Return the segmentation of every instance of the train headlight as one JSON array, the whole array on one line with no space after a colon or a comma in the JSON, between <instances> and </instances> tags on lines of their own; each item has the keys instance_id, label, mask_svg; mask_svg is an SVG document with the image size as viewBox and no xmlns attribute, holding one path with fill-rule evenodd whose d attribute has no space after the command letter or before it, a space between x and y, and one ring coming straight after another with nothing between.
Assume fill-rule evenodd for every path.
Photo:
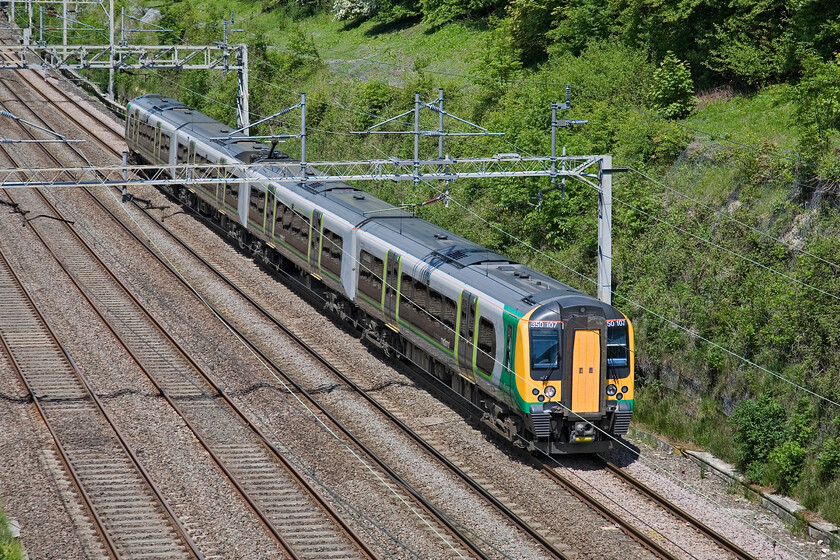
<instances>
[{"instance_id":1,"label":"train headlight","mask_svg":"<svg viewBox=\"0 0 840 560\"><path fill-rule=\"evenodd\" d=\"M551 386L548 386L544 388L544 393L547 398L552 398L556 395L556 391L555 387Z\"/></svg>"},{"instance_id":2,"label":"train headlight","mask_svg":"<svg viewBox=\"0 0 840 560\"><path fill-rule=\"evenodd\" d=\"M619 393L616 395L616 399L618 400L622 400L624 397L623 393Z\"/></svg>"},{"instance_id":3,"label":"train headlight","mask_svg":"<svg viewBox=\"0 0 840 560\"><path fill-rule=\"evenodd\" d=\"M540 392L538 388L534 388L532 392L534 396L539 395Z\"/></svg>"},{"instance_id":4,"label":"train headlight","mask_svg":"<svg viewBox=\"0 0 840 560\"><path fill-rule=\"evenodd\" d=\"M628 386L624 385L626 386L622 386L621 391L623 393L627 393L629 389Z\"/></svg>"},{"instance_id":5,"label":"train headlight","mask_svg":"<svg viewBox=\"0 0 840 560\"><path fill-rule=\"evenodd\" d=\"M616 395L617 391L617 389L616 385L611 383L607 385L606 390L606 394L610 396L612 396Z\"/></svg>"}]
</instances>

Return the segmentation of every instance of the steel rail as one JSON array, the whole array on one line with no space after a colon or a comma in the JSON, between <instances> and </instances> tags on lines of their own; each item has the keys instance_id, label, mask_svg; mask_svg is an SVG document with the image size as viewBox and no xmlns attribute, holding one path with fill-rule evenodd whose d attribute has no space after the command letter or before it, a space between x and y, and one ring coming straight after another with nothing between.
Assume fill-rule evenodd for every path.
<instances>
[{"instance_id":1,"label":"steel rail","mask_svg":"<svg viewBox=\"0 0 840 560\"><path fill-rule=\"evenodd\" d=\"M541 545L558 558L565 559L565 555L497 499L401 421L319 353L220 272L163 224L149 217L186 250L250 304L268 320L279 328L357 393L383 414L408 436L465 482ZM447 516L426 499L336 418L286 371L269 357L214 306L201 298L194 288L185 282L182 276L165 261L135 233L123 225L127 232L147 248L149 252L181 282L200 299L201 303L208 306L219 319L239 337L267 364L271 367L302 396L303 396L369 457L391 476L425 508L443 523L481 557L487 557L463 533L448 520ZM95 195L88 193L106 212L111 212ZM145 209L137 205L140 210L149 215Z\"/></svg>"},{"instance_id":2,"label":"steel rail","mask_svg":"<svg viewBox=\"0 0 840 560\"><path fill-rule=\"evenodd\" d=\"M79 474L70 462L69 456L47 416L35 392L16 362L13 357L9 359L27 390L39 415L53 439L62 461L65 467L70 474L75 486L93 519L98 532L115 558L120 560L121 556L111 536L106 529L103 521L93 503L92 499L82 484ZM6 259L0 251L0 259L9 269L16 282L24 291L31 302L31 297ZM64 347L57 342L57 338L51 327L43 318L39 310L35 307L36 312L46 326L50 334L65 356L70 357ZM0 334L0 341L8 356L12 356L11 351L7 344L5 337Z\"/></svg>"},{"instance_id":3,"label":"steel rail","mask_svg":"<svg viewBox=\"0 0 840 560\"><path fill-rule=\"evenodd\" d=\"M251 304L270 321L280 328L298 344L371 404L439 461L453 472L542 546L558 558L563 559L567 557L537 531L531 527L506 506L424 440L362 389L295 333L269 313L175 235L160 222L150 217L164 230ZM438 510L359 440L352 434L319 403L264 354L229 322L224 316L214 309L215 313L259 354L300 391L356 444L407 491L420 501L421 505L441 521L478 555L485 557L483 553L456 527ZM95 135L95 140L117 156L121 153ZM80 127L84 128L69 112L59 107L59 110ZM113 218L142 244L146 244L114 216ZM113 131L109 125L85 109L85 112ZM145 246L165 267L170 268L152 249ZM107 211L113 215L92 193L83 188ZM270 445L269 439L261 435L266 444ZM227 400L223 392L214 385L217 390ZM144 212L148 212L135 203Z\"/></svg>"},{"instance_id":4,"label":"steel rail","mask_svg":"<svg viewBox=\"0 0 840 560\"><path fill-rule=\"evenodd\" d=\"M252 306L266 319L279 328L297 344L370 404L403 432L468 485L482 497L498 509L516 525L558 558L565 558L564 554L553 545L541 534L529 525L509 508L436 449L363 389L284 323L278 319L235 284L163 224L149 215L147 210L138 205L136 206L154 221L177 242ZM333 422L344 429L341 425L322 405L258 348L245 337L226 317L211 306L211 308L224 323L246 341L265 360L274 368L283 374L284 378L306 397ZM348 436L356 441L355 436L347 432ZM139 242L144 243L141 239L131 232ZM164 266L171 267L159 258ZM382 463L383 468L391 469ZM187 284L188 289L195 290ZM365 446L360 441L358 445Z\"/></svg>"},{"instance_id":5,"label":"steel rail","mask_svg":"<svg viewBox=\"0 0 840 560\"><path fill-rule=\"evenodd\" d=\"M683 520L737 558L744 560L756 560L754 556L745 551L740 547L725 537L721 535L696 518L681 509L666 498L638 480L613 463L604 458L599 456L604 463L608 471L614 474L678 518Z\"/></svg>"},{"instance_id":6,"label":"steel rail","mask_svg":"<svg viewBox=\"0 0 840 560\"><path fill-rule=\"evenodd\" d=\"M78 367L64 346L60 344L54 330L35 304L33 299L1 251L0 257L26 298L30 303L38 319L47 331L55 345L67 359L70 366L119 441L120 445L163 509L183 543L194 558L203 560L203 556L152 478L93 389L87 378ZM90 495L87 491L65 448L42 406L39 398L15 359L5 337L0 333L0 340L15 369L28 391L37 410L53 439L60 456L95 523L98 531L116 558L121 558L118 548L105 526Z\"/></svg>"},{"instance_id":7,"label":"steel rail","mask_svg":"<svg viewBox=\"0 0 840 560\"><path fill-rule=\"evenodd\" d=\"M663 560L679 560L679 558L659 544L644 532L625 520L582 488L559 474L552 468L532 458L536 466L540 467L543 473L565 489L576 496L583 502L595 511L619 527L624 532Z\"/></svg>"},{"instance_id":8,"label":"steel rail","mask_svg":"<svg viewBox=\"0 0 840 560\"><path fill-rule=\"evenodd\" d=\"M137 363L194 433L220 468L231 481L249 505L289 555L295 559L300 558L298 554L238 481L204 440L175 403L149 374L140 361L123 342L115 332L116 337ZM364 553L368 557L374 559L378 557L371 551L368 546L352 529L291 463L274 448L272 452L289 472L315 500L328 516L332 518ZM204 377L208 377L192 359L169 335L166 331L154 318L147 314L158 330L171 342L198 373ZM92 252L74 229L67 227L87 249L106 271L111 272L101 261L96 254ZM145 311L143 307L116 277L112 275L113 279L122 287L128 297L141 309ZM59 264L63 265L59 256L54 253L45 240L33 229L35 233ZM237 408L235 411L252 431L256 431L254 426ZM83 294L87 293L70 272L67 274ZM56 213L64 219L61 213L37 190L39 194L46 204L50 205ZM91 302L93 308L110 330L114 332L108 322ZM57 165L62 165L54 154L46 152L48 156L55 161ZM255 434L264 442L268 441L262 433ZM10 89L11 93L24 103L17 94ZM219 388L215 384L211 384L218 392ZM35 115L43 122L42 117Z\"/></svg>"}]
</instances>

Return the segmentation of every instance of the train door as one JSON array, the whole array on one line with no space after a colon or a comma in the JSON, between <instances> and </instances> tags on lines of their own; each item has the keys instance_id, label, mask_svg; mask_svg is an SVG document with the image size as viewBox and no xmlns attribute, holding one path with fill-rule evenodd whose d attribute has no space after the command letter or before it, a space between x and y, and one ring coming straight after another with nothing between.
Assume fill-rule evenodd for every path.
<instances>
[{"instance_id":1,"label":"train door","mask_svg":"<svg viewBox=\"0 0 840 560\"><path fill-rule=\"evenodd\" d=\"M131 121L131 135L130 137L134 145L136 146L138 142L139 130L139 117L136 109L132 111Z\"/></svg>"},{"instance_id":2,"label":"train door","mask_svg":"<svg viewBox=\"0 0 840 560\"><path fill-rule=\"evenodd\" d=\"M584 329L574 331L572 371L572 411L580 413L591 413L599 411L600 389L600 365L601 361L600 350L601 336L599 330Z\"/></svg>"},{"instance_id":3,"label":"train door","mask_svg":"<svg viewBox=\"0 0 840 560\"><path fill-rule=\"evenodd\" d=\"M462 291L461 295L459 324L457 345L458 351L458 361L462 374L471 379L474 379L473 360L474 355L475 317L477 297L466 291Z\"/></svg>"},{"instance_id":4,"label":"train door","mask_svg":"<svg viewBox=\"0 0 840 560\"><path fill-rule=\"evenodd\" d=\"M242 226L247 228L248 224L248 217L250 201L251 183L244 182L232 188L238 188L238 207L237 209L240 223Z\"/></svg>"},{"instance_id":5,"label":"train door","mask_svg":"<svg viewBox=\"0 0 840 560\"><path fill-rule=\"evenodd\" d=\"M564 370L561 389L562 401L574 414L588 414L599 413L604 408L604 394L606 357L601 349L605 347L606 322L602 318L573 315L565 321L563 346L564 356Z\"/></svg>"},{"instance_id":6,"label":"train door","mask_svg":"<svg viewBox=\"0 0 840 560\"><path fill-rule=\"evenodd\" d=\"M321 243L322 233L322 221L323 213L317 210L313 210L312 217L310 224L311 232L310 230L309 261L315 270L319 270L320 266Z\"/></svg>"},{"instance_id":7,"label":"train door","mask_svg":"<svg viewBox=\"0 0 840 560\"><path fill-rule=\"evenodd\" d=\"M274 187L268 184L267 189L265 207L264 229L267 236L271 240L274 236L274 217L276 205L276 191Z\"/></svg>"},{"instance_id":8,"label":"train door","mask_svg":"<svg viewBox=\"0 0 840 560\"><path fill-rule=\"evenodd\" d=\"M226 182L218 182L216 185L216 199L218 206L224 214L224 207L226 186ZM220 158L218 164L219 166L217 176L220 178L224 179L228 177L228 171L226 167L227 162L224 158Z\"/></svg>"},{"instance_id":9,"label":"train door","mask_svg":"<svg viewBox=\"0 0 840 560\"><path fill-rule=\"evenodd\" d=\"M397 315L399 279L400 263L401 258L399 254L392 251L388 251L387 258L383 307L385 313L386 319L392 321L395 326L397 324L396 319Z\"/></svg>"},{"instance_id":10,"label":"train door","mask_svg":"<svg viewBox=\"0 0 840 560\"><path fill-rule=\"evenodd\" d=\"M161 122L156 123L155 131L153 149L153 155L157 162L160 162L161 136Z\"/></svg>"},{"instance_id":11,"label":"train door","mask_svg":"<svg viewBox=\"0 0 840 560\"><path fill-rule=\"evenodd\" d=\"M183 163L187 165L194 165L195 161L196 145L196 141L189 141L187 145L187 152L184 159ZM196 177L199 172L193 169L185 169L185 176L190 179ZM191 192L195 192L195 188L194 185L187 185L187 187Z\"/></svg>"}]
</instances>

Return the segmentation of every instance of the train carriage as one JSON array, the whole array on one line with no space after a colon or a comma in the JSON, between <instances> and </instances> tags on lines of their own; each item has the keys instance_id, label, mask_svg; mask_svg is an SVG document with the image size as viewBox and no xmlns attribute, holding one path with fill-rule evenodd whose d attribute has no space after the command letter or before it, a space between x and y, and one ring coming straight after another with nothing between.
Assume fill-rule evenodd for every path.
<instances>
[{"instance_id":1,"label":"train carriage","mask_svg":"<svg viewBox=\"0 0 840 560\"><path fill-rule=\"evenodd\" d=\"M608 449L616 437L626 433L633 412L633 334L631 322L615 308L389 204L346 183L320 183L315 169L304 185L289 176L299 173L298 163L270 146L230 134L230 128L173 100L150 94L129 103L125 135L133 161L164 167L179 163L250 164L259 161L267 165L236 171L250 181L232 185L213 172L198 170L208 182L169 188L167 193L219 225L257 260L303 277L305 285L327 301L328 311L353 324L387 352L395 351L440 379L485 411L485 421L510 441L549 453L592 452Z\"/></svg>"}]
</instances>

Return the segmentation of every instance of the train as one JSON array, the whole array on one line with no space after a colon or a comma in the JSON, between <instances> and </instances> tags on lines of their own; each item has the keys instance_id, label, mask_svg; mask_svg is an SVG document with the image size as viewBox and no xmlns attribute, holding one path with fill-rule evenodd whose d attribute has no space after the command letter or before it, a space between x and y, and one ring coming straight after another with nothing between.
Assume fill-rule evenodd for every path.
<instances>
[{"instance_id":1,"label":"train","mask_svg":"<svg viewBox=\"0 0 840 560\"><path fill-rule=\"evenodd\" d=\"M125 136L131 163L161 169L180 164L204 165L201 183L161 185L161 189L185 207L213 222L258 263L296 276L307 290L324 301L327 312L358 329L372 343L423 369L482 410L483 421L510 443L546 454L590 453L608 450L628 431L634 404L634 343L632 323L618 309L344 182L319 182L317 169L306 169L306 181L299 181L300 162L264 143L233 132L231 128L171 98L152 94L134 98L127 106ZM251 181L226 182L231 176Z\"/></svg>"}]
</instances>

